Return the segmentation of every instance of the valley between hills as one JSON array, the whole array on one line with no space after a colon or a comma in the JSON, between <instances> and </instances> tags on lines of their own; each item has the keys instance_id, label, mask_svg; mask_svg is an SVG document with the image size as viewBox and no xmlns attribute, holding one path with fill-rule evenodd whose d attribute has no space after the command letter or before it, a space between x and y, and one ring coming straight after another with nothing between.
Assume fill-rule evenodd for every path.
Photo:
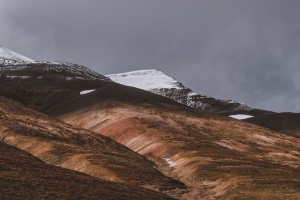
<instances>
[{"instance_id":1,"label":"valley between hills","mask_svg":"<svg viewBox=\"0 0 300 200\"><path fill-rule=\"evenodd\" d=\"M0 147L1 151L0 180L0 199L58 198L63 199L300 199L300 156L298 114L286 114L256 109L232 100L220 100L195 93L164 73L154 70L127 73L127 74L104 76L85 67L69 63L51 62L36 62L2 47L2 58L0 82ZM239 120L228 117L234 114L242 114L252 116L244 120ZM127 81L142 78L142 89L130 84L138 81ZM130 78L123 82L122 77Z\"/></svg>"}]
</instances>

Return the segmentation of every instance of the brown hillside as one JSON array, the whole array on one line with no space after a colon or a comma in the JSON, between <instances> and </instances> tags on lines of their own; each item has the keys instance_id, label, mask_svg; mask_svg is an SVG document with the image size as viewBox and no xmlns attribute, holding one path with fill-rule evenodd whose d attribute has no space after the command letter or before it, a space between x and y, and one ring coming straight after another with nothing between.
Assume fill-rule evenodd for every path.
<instances>
[{"instance_id":1,"label":"brown hillside","mask_svg":"<svg viewBox=\"0 0 300 200\"><path fill-rule=\"evenodd\" d=\"M0 199L52 199L173 199L162 194L143 188L129 186L125 184L101 180L84 174L54 166L48 165L28 153L4 143L0 141Z\"/></svg>"},{"instance_id":2,"label":"brown hillside","mask_svg":"<svg viewBox=\"0 0 300 200\"><path fill-rule=\"evenodd\" d=\"M154 163L136 153L124 146L119 144L108 138L90 131L79 128L75 128L60 121L40 113L24 107L18 103L0 96L0 137L3 142L24 150L37 157L48 164L57 166L85 173L103 180L107 180L124 183L135 187L140 186L160 191L185 188L183 184L171 178L165 176L155 169Z\"/></svg>"},{"instance_id":3,"label":"brown hillside","mask_svg":"<svg viewBox=\"0 0 300 200\"><path fill-rule=\"evenodd\" d=\"M300 153L299 140L267 129L225 117L199 112L192 109L167 100L160 99L155 95L133 88L122 86L108 85L89 94L74 98L51 108L47 112L68 123L94 131L107 136L153 161L164 174L178 179L188 185L189 192L181 195L181 199L300 199L300 193L299 185L300 181Z\"/></svg>"}]
</instances>

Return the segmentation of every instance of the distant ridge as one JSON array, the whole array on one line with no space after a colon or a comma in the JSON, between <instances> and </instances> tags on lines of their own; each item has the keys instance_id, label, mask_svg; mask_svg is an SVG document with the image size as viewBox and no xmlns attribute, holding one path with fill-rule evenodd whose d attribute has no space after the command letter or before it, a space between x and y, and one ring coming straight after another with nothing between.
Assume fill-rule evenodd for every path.
<instances>
[{"instance_id":1,"label":"distant ridge","mask_svg":"<svg viewBox=\"0 0 300 200\"><path fill-rule=\"evenodd\" d=\"M153 69L143 70L134 71L123 73L105 75L107 77L116 82L125 85L134 87L148 91L171 99L178 102L196 109L210 112L214 113L218 113L227 115L234 114L245 114L258 115L268 113L268 111L265 111L254 109L247 105L236 101L230 100L220 100L195 93L191 89L184 86L179 82L173 78L165 74L164 72Z\"/></svg>"},{"instance_id":2,"label":"distant ridge","mask_svg":"<svg viewBox=\"0 0 300 200\"><path fill-rule=\"evenodd\" d=\"M83 80L103 80L111 83L111 80L100 74L84 66L67 62L49 61L36 61L29 58L25 56L19 54L5 47L0 46L0 77L17 78L31 78L29 77L42 78L49 77L49 73L53 78L53 76L57 76L61 78L65 78L67 80L72 80L76 79ZM55 72L51 74L50 72Z\"/></svg>"}]
</instances>

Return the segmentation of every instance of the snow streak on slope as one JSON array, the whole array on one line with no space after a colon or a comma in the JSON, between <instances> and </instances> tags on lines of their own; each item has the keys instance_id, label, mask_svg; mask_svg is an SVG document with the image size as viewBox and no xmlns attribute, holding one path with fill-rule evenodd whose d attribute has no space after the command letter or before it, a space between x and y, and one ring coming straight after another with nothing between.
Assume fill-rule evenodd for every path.
<instances>
[{"instance_id":1,"label":"snow streak on slope","mask_svg":"<svg viewBox=\"0 0 300 200\"><path fill-rule=\"evenodd\" d=\"M35 61L29 58L19 54L11 50L0 45L0 63L13 63L26 62L30 62Z\"/></svg>"},{"instance_id":2,"label":"snow streak on slope","mask_svg":"<svg viewBox=\"0 0 300 200\"><path fill-rule=\"evenodd\" d=\"M81 95L87 94L94 91L96 89L91 89L93 90L85 90L80 92L80 96Z\"/></svg>"},{"instance_id":3,"label":"snow streak on slope","mask_svg":"<svg viewBox=\"0 0 300 200\"><path fill-rule=\"evenodd\" d=\"M145 90L148 90L162 88L170 88L183 89L184 87L173 78L168 76L161 71L158 71L153 69L151 70L143 70L128 72L127 73L113 74L107 75L107 77L116 82L121 84L138 88Z\"/></svg>"}]
</instances>

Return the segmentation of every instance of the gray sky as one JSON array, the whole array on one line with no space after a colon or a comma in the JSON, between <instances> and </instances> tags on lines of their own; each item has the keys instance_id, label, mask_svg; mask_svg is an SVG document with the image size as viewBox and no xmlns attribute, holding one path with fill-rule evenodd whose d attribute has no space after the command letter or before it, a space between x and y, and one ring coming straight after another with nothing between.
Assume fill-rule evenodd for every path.
<instances>
[{"instance_id":1,"label":"gray sky","mask_svg":"<svg viewBox=\"0 0 300 200\"><path fill-rule=\"evenodd\" d=\"M67 61L84 65L102 74L116 73L142 69L153 69L162 70L196 92L205 95L221 99L230 99L243 102L253 107L276 111L285 111L300 112L300 42L300 0L164 0L35 0L2 0L0 4L0 44L19 53L36 60L48 60Z\"/></svg>"}]
</instances>

